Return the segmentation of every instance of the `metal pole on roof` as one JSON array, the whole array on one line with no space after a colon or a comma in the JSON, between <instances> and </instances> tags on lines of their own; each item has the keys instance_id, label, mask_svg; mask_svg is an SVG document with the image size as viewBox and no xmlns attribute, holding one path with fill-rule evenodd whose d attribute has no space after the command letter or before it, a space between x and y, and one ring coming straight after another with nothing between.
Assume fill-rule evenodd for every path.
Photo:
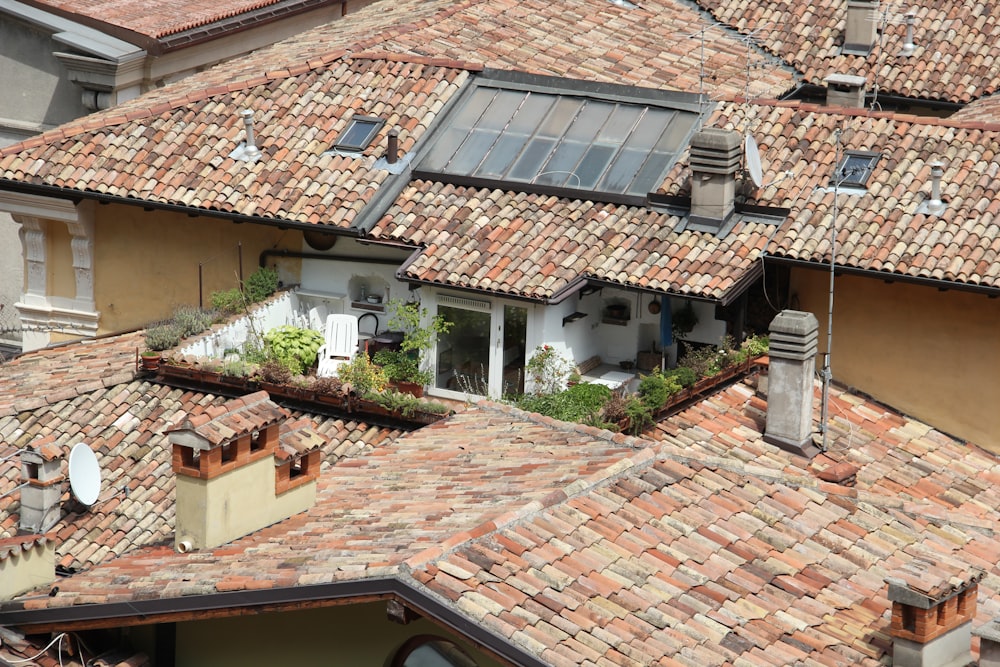
<instances>
[{"instance_id":1,"label":"metal pole on roof","mask_svg":"<svg viewBox=\"0 0 1000 667\"><path fill-rule=\"evenodd\" d=\"M827 323L827 350L824 356L824 365L821 372L822 388L820 431L822 435L821 450L825 452L828 448L828 422L829 388L832 377L831 371L834 297L836 241L837 230L836 225L839 214L839 185L844 176L835 172L841 161L841 132L838 128L834 133L836 144L835 154L834 193L833 214L830 226L830 262L829 285L829 303Z\"/></svg>"}]
</instances>

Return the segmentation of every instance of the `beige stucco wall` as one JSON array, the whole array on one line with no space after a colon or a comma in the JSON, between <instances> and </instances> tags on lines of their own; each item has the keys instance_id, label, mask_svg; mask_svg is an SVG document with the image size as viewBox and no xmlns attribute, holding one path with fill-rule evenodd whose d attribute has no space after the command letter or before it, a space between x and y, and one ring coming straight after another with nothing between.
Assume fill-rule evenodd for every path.
<instances>
[{"instance_id":1,"label":"beige stucco wall","mask_svg":"<svg viewBox=\"0 0 1000 667\"><path fill-rule=\"evenodd\" d=\"M0 560L0 600L9 600L18 595L32 589L50 584L55 578L55 561L54 542L50 540L43 544L36 544L25 551L16 550L5 558Z\"/></svg>"},{"instance_id":2,"label":"beige stucco wall","mask_svg":"<svg viewBox=\"0 0 1000 667\"><path fill-rule=\"evenodd\" d=\"M139 207L107 205L97 207L95 228L94 287L96 308L101 314L100 333L113 332L137 327L169 316L176 306L199 304L199 263L203 264L203 300L206 307L211 306L211 292L236 287L239 264L237 243L242 242L242 262L244 279L256 270L260 251L270 248L302 250L301 232L254 224L236 224L223 220L159 211L145 211ZM280 277L287 282L297 282L301 271L300 261L283 258L280 262Z\"/></svg>"},{"instance_id":3,"label":"beige stucco wall","mask_svg":"<svg viewBox=\"0 0 1000 667\"><path fill-rule=\"evenodd\" d=\"M866 393L904 413L925 421L944 432L1000 452L1000 364L1000 300L957 290L942 291L923 285L844 275L836 278L832 360L833 379ZM792 271L792 294L798 298L798 309L815 313L820 325L819 351L825 353L829 291L829 272L798 269Z\"/></svg>"},{"instance_id":4,"label":"beige stucco wall","mask_svg":"<svg viewBox=\"0 0 1000 667\"><path fill-rule=\"evenodd\" d=\"M267 456L208 480L177 474L176 493L175 545L187 540L193 549L209 548L221 545L275 523L307 509L315 503L316 482L307 483L275 497L275 466L273 457Z\"/></svg>"},{"instance_id":5,"label":"beige stucco wall","mask_svg":"<svg viewBox=\"0 0 1000 667\"><path fill-rule=\"evenodd\" d=\"M383 667L387 658L408 638L420 634L435 634L455 641L482 667L500 667L499 663L424 618L403 626L387 620L385 601L323 609L265 614L252 616L191 622L178 624L176 664L188 667L244 667L286 665L333 665L347 667Z\"/></svg>"}]
</instances>

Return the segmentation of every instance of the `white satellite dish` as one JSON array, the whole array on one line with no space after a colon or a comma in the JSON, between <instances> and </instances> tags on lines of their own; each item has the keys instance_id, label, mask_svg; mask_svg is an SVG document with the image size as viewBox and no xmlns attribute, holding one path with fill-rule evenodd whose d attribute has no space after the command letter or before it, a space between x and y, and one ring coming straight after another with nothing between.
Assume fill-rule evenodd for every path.
<instances>
[{"instance_id":1,"label":"white satellite dish","mask_svg":"<svg viewBox=\"0 0 1000 667\"><path fill-rule=\"evenodd\" d=\"M71 450L69 458L69 477L71 490L75 498L83 504L89 506L94 504L99 496L101 484L101 472L96 456L90 448L85 443L77 443Z\"/></svg>"},{"instance_id":2,"label":"white satellite dish","mask_svg":"<svg viewBox=\"0 0 1000 667\"><path fill-rule=\"evenodd\" d=\"M758 146L753 136L748 134L745 140L745 152L746 168L750 176L752 181L756 187L761 187L763 183L763 175L762 168Z\"/></svg>"}]
</instances>

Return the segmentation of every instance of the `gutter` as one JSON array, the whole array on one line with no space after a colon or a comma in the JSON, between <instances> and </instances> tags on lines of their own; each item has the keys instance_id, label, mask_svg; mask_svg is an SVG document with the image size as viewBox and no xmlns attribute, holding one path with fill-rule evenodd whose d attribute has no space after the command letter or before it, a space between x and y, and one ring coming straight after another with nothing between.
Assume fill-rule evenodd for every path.
<instances>
[{"instance_id":1,"label":"gutter","mask_svg":"<svg viewBox=\"0 0 1000 667\"><path fill-rule=\"evenodd\" d=\"M248 223L302 231L314 231L321 230L326 233L353 238L361 238L363 231L352 228L332 227L320 224L305 223L206 209L194 208L181 205L129 198L88 191L75 190L53 186L27 184L0 178L0 190L55 198L70 201L76 204L82 200L92 200L102 204L115 204L138 207L148 210L158 210L176 213L182 213L192 217L205 217L223 220L237 224Z\"/></svg>"},{"instance_id":2,"label":"gutter","mask_svg":"<svg viewBox=\"0 0 1000 667\"><path fill-rule=\"evenodd\" d=\"M274 607L302 608L310 603L319 608L385 599L396 599L413 608L508 663L520 667L547 667L547 663L500 637L456 611L438 598L396 578L374 578L303 586L230 592L165 599L153 599L24 610L24 600L0 604L0 626L16 626L20 630L35 633L48 629L69 632L79 630L155 624L197 619L204 617L236 616L269 611Z\"/></svg>"},{"instance_id":3,"label":"gutter","mask_svg":"<svg viewBox=\"0 0 1000 667\"><path fill-rule=\"evenodd\" d=\"M385 258L373 258L361 256L334 255L315 252L298 251L283 249L272 249L263 250L259 255L258 263L261 268L266 267L266 261L267 257L276 257L306 259L339 261L397 266L400 260Z\"/></svg>"},{"instance_id":4,"label":"gutter","mask_svg":"<svg viewBox=\"0 0 1000 667\"><path fill-rule=\"evenodd\" d=\"M885 282L901 282L936 288L941 291L953 290L969 292L984 295L990 298L1000 298L1000 287L995 287L931 278L892 273L837 264L835 270L839 274L853 275L881 280ZM808 269L829 271L830 266L829 262L821 263L813 261L771 255L765 252L761 253L761 259L776 264Z\"/></svg>"}]
</instances>

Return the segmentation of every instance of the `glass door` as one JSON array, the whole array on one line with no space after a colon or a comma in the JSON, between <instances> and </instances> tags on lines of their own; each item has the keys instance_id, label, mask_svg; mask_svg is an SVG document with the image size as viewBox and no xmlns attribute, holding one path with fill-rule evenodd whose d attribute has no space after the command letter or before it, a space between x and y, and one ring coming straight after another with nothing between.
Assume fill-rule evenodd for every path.
<instances>
[{"instance_id":1,"label":"glass door","mask_svg":"<svg viewBox=\"0 0 1000 667\"><path fill-rule=\"evenodd\" d=\"M435 388L439 394L462 399L468 395L498 397L504 394L523 391L526 354L527 311L524 307L467 298L439 295L436 313L452 324L448 333L438 336L435 352Z\"/></svg>"}]
</instances>

